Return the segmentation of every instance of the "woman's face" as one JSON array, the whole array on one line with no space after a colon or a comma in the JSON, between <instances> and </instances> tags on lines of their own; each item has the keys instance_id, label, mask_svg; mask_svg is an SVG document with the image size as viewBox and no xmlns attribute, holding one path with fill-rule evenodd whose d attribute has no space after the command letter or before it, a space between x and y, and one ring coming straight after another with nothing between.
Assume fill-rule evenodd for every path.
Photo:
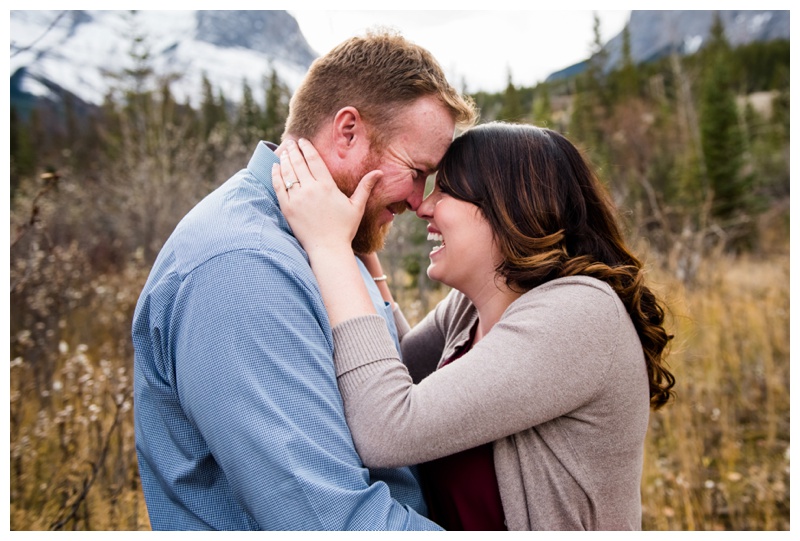
<instances>
[{"instance_id":1,"label":"woman's face","mask_svg":"<svg viewBox=\"0 0 800 541\"><path fill-rule=\"evenodd\" d=\"M493 285L496 273L495 269L501 260L501 255L496 245L490 225L476 205L453 197L441 191L437 182L432 192L423 201L417 211L417 215L428 222L428 239L437 243L429 254L430 262L427 272L429 278L439 281L460 291L471 298L481 292L488 285Z\"/></svg>"}]
</instances>

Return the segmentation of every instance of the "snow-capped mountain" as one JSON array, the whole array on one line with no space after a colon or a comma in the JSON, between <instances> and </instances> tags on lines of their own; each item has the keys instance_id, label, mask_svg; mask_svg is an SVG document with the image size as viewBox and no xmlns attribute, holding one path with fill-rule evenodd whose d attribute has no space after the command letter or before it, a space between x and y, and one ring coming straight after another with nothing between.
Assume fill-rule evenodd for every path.
<instances>
[{"instance_id":1,"label":"snow-capped mountain","mask_svg":"<svg viewBox=\"0 0 800 541\"><path fill-rule=\"evenodd\" d=\"M280 79L292 89L298 85L317 53L310 48L293 17L285 11L76 11L22 11L10 11L10 63L12 96L50 98L59 103L61 91L67 91L88 104L100 104L110 88L121 84L114 76L135 67L132 51L140 56L148 52L148 62L158 76L175 78L170 88L177 99L197 106L201 100L203 74L230 101L238 102L242 96L243 78L247 80L255 99L263 101L262 80L274 67ZM631 52L634 62L649 62L673 50L681 54L691 54L697 50L708 36L714 12L710 11L631 11L630 22ZM789 11L746 10L736 11L719 11L729 40L734 45L789 37ZM621 60L622 38L620 33L605 45L608 70L618 66ZM567 77L586 69L584 61L553 74L547 80Z\"/></svg>"},{"instance_id":2,"label":"snow-capped mountain","mask_svg":"<svg viewBox=\"0 0 800 541\"><path fill-rule=\"evenodd\" d=\"M157 76L174 78L171 88L176 99L200 104L203 74L230 100L238 101L242 94L243 80L247 80L256 99L260 98L263 80L274 68L281 80L291 88L296 87L317 55L306 42L294 18L285 11L77 11L10 11L11 63L12 80L17 82L19 91L40 97L58 100L53 90L64 89L89 104L100 104L110 89L119 85L118 75L136 67L135 57L148 56L145 62Z\"/></svg>"},{"instance_id":3,"label":"snow-capped mountain","mask_svg":"<svg viewBox=\"0 0 800 541\"><path fill-rule=\"evenodd\" d=\"M691 54L700 49L709 36L715 11L707 10L677 11L632 11L629 22L631 55L634 62L639 63L657 59L674 50L680 54ZM789 39L789 11L759 10L722 10L718 12L728 41L734 47L757 41L768 41L781 38ZM622 59L622 33L606 43L605 48L608 52L608 67L618 66Z\"/></svg>"},{"instance_id":4,"label":"snow-capped mountain","mask_svg":"<svg viewBox=\"0 0 800 541\"><path fill-rule=\"evenodd\" d=\"M689 55L700 49L709 36L715 11L709 10L633 10L630 16L629 25L631 58L636 63L650 62L674 52L682 55ZM755 42L790 38L790 12L778 10L719 10L719 14L728 40L733 47ZM623 36L622 31L603 46L607 55L605 70L609 71L620 66L622 59ZM547 80L551 81L574 75L585 68L586 62L581 62L550 75Z\"/></svg>"}]
</instances>

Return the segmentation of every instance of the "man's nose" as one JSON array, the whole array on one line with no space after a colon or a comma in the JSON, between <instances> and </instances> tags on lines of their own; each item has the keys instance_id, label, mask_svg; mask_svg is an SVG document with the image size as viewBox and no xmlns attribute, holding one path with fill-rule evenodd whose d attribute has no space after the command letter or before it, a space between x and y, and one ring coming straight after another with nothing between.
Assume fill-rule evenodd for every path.
<instances>
[{"instance_id":1,"label":"man's nose","mask_svg":"<svg viewBox=\"0 0 800 541\"><path fill-rule=\"evenodd\" d=\"M416 212L422 202L424 193L426 179L419 179L414 181L412 193L406 198L406 204L408 208L412 211Z\"/></svg>"}]
</instances>

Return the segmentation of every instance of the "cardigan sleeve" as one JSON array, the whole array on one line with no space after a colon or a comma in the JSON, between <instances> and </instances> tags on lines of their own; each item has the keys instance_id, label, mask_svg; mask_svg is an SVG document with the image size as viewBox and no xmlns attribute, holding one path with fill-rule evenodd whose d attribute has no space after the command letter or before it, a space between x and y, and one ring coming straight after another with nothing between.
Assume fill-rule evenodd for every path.
<instances>
[{"instance_id":1,"label":"cardigan sleeve","mask_svg":"<svg viewBox=\"0 0 800 541\"><path fill-rule=\"evenodd\" d=\"M513 303L489 333L459 360L436 371L416 385L392 349L389 336L380 316L365 316L345 321L333 329L337 376L344 403L346 418L359 454L366 465L373 467L392 467L429 461L505 437L566 414L590 400L602 386L603 377L613 359L621 324L620 301L607 285L589 285L584 281L561 279L532 290Z\"/></svg>"}]
</instances>

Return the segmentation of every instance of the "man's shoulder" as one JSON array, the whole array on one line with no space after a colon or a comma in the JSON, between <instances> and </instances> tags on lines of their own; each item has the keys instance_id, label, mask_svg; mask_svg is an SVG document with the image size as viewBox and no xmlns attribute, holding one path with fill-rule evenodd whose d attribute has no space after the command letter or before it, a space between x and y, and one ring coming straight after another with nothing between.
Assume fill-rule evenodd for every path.
<instances>
[{"instance_id":1,"label":"man's shoulder","mask_svg":"<svg viewBox=\"0 0 800 541\"><path fill-rule=\"evenodd\" d=\"M236 186L223 186L200 203L186 215L164 245L152 269L142 294L156 305L173 304L180 290L190 284L194 291L227 291L232 294L240 289L263 293L274 289L291 287L297 295L316 295L316 282L304 252L295 238L282 226L279 211L257 198L245 199L231 192L238 190ZM250 208L239 208L240 203Z\"/></svg>"},{"instance_id":2,"label":"man's shoulder","mask_svg":"<svg viewBox=\"0 0 800 541\"><path fill-rule=\"evenodd\" d=\"M289 231L288 227L273 199L245 170L230 179L195 206L181 221L164 246L164 250L173 251L178 273L188 274L198 267L215 258L226 256L234 259L244 252L261 252L266 259L274 259L283 264L307 266L307 261L299 244Z\"/></svg>"}]
</instances>

